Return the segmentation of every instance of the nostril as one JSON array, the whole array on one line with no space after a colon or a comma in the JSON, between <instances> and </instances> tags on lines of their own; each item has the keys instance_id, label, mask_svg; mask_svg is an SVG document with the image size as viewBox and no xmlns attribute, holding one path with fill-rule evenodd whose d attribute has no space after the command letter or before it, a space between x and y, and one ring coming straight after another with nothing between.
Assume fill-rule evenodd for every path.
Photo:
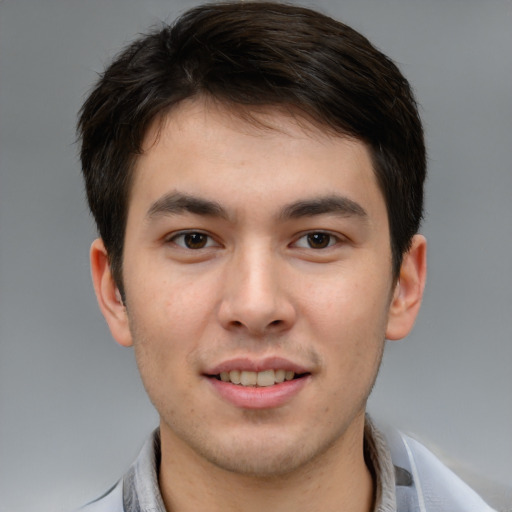
<instances>
[{"instance_id":1,"label":"nostril","mask_svg":"<svg viewBox=\"0 0 512 512\"><path fill-rule=\"evenodd\" d=\"M275 320L273 321L268 325L273 326L280 326L282 324L282 320Z\"/></svg>"}]
</instances>

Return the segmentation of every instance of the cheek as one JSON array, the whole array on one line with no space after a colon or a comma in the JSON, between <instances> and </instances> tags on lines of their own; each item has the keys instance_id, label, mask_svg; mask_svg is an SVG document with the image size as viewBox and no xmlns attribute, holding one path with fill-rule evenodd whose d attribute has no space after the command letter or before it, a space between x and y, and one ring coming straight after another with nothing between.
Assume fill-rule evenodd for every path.
<instances>
[{"instance_id":1,"label":"cheek","mask_svg":"<svg viewBox=\"0 0 512 512\"><path fill-rule=\"evenodd\" d=\"M332 281L326 286L311 286L303 296L308 298L307 304L303 307L310 309L310 315L315 318L315 322L319 328L323 325L333 329L337 323L340 328L365 331L373 326L383 328L389 306L389 294L388 287L374 282L371 286L364 282L357 282L341 279Z\"/></svg>"},{"instance_id":2,"label":"cheek","mask_svg":"<svg viewBox=\"0 0 512 512\"><path fill-rule=\"evenodd\" d=\"M192 330L199 329L209 320L215 299L215 283L211 280L199 275L191 276L184 272L162 265L160 269L150 267L150 271L132 281L126 290L130 311L137 320L138 325L144 333L156 335L159 330L167 337L182 339L187 338Z\"/></svg>"},{"instance_id":3,"label":"cheek","mask_svg":"<svg viewBox=\"0 0 512 512\"><path fill-rule=\"evenodd\" d=\"M183 363L183 355L172 343L160 344L154 342L148 343L147 339L139 338L134 345L136 361L141 379L147 394L157 411L168 419L180 414L183 404L193 403L192 388L190 384L190 378L187 374L188 370Z\"/></svg>"},{"instance_id":4,"label":"cheek","mask_svg":"<svg viewBox=\"0 0 512 512\"><path fill-rule=\"evenodd\" d=\"M156 271L153 267L153 272L146 272L144 278L132 279L126 288L128 316L134 344L136 360L146 389L155 404L159 401L158 397L164 389L174 389L196 377L194 362L206 335L211 335L212 312L215 307L215 296L212 289L213 283L202 277L192 278L183 273ZM179 395L184 396L188 393L188 389L182 389Z\"/></svg>"},{"instance_id":5,"label":"cheek","mask_svg":"<svg viewBox=\"0 0 512 512\"><path fill-rule=\"evenodd\" d=\"M380 360L387 325L388 299L389 292L387 284L376 280L368 280L370 282L339 279L324 287L311 288L308 293L309 299L308 304L309 312L304 314L308 316L311 330L310 335L319 341L324 347L325 353L343 369L343 373L358 371L366 372L365 368L372 369Z\"/></svg>"},{"instance_id":6,"label":"cheek","mask_svg":"<svg viewBox=\"0 0 512 512\"><path fill-rule=\"evenodd\" d=\"M166 409L169 416L174 414L173 410L180 402L189 400L191 379L196 378L194 367L185 363L197 349L197 343L200 336L201 328L190 314L191 309L186 302L181 301L176 298L160 302L156 296L153 300L141 301L129 312L130 326L134 343L135 357L141 378L148 395L158 411ZM169 394L170 389L179 390L177 393Z\"/></svg>"}]
</instances>

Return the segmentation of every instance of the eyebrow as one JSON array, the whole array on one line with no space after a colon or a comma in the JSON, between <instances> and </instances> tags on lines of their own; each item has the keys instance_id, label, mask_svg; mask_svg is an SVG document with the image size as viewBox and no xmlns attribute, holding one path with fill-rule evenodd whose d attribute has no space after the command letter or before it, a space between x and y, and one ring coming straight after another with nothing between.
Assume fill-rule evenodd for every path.
<instances>
[{"instance_id":1,"label":"eyebrow","mask_svg":"<svg viewBox=\"0 0 512 512\"><path fill-rule=\"evenodd\" d=\"M337 195L331 195L302 200L286 205L280 212L277 217L280 221L327 214L333 214L345 217L358 217L362 219L367 219L368 215L365 209L358 203L346 197ZM156 200L147 211L146 217L150 220L161 216L181 214L185 212L203 216L208 216L226 219L230 218L227 211L217 202L186 194L175 192L164 195Z\"/></svg>"},{"instance_id":2,"label":"eyebrow","mask_svg":"<svg viewBox=\"0 0 512 512\"><path fill-rule=\"evenodd\" d=\"M198 215L224 218L228 217L226 210L217 202L181 193L171 193L163 196L154 202L148 210L146 216L149 220L161 216L180 214L186 212Z\"/></svg>"},{"instance_id":3,"label":"eyebrow","mask_svg":"<svg viewBox=\"0 0 512 512\"><path fill-rule=\"evenodd\" d=\"M346 197L337 195L328 195L330 196L321 197L298 201L284 207L279 216L280 220L295 219L305 217L309 217L326 214L333 214L344 217L358 217L365 220L369 217L366 210L358 203Z\"/></svg>"}]
</instances>

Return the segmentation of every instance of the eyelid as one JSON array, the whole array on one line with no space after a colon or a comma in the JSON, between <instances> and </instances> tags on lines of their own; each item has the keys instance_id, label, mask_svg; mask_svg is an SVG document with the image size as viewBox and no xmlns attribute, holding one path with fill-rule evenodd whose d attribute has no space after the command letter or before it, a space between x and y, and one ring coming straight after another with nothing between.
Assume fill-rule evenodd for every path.
<instances>
[{"instance_id":1,"label":"eyelid","mask_svg":"<svg viewBox=\"0 0 512 512\"><path fill-rule=\"evenodd\" d=\"M198 251L202 249L208 249L212 247L220 247L221 245L215 239L212 235L199 229L187 229L174 232L164 238L165 243L172 243L182 249L187 250L194 251ZM193 249L188 247L183 243L179 243L175 240L190 234L199 234L204 236L208 238L207 244L203 247L197 249Z\"/></svg>"},{"instance_id":2,"label":"eyelid","mask_svg":"<svg viewBox=\"0 0 512 512\"><path fill-rule=\"evenodd\" d=\"M315 251L319 251L328 249L333 247L347 239L340 234L336 233L326 230L319 229L317 230L309 230L298 235L295 240L291 245L297 247L301 249L310 249ZM298 245L298 242L313 234L320 234L331 237L331 242L325 247L319 248L315 248L311 247L306 243L302 246Z\"/></svg>"}]
</instances>

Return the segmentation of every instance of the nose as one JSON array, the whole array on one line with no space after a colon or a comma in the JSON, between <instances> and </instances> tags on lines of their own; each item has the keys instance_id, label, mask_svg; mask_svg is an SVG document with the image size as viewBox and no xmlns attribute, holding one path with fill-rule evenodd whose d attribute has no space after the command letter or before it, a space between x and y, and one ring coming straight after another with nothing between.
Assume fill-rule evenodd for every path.
<instances>
[{"instance_id":1,"label":"nose","mask_svg":"<svg viewBox=\"0 0 512 512\"><path fill-rule=\"evenodd\" d=\"M296 318L296 311L291 299L288 285L279 258L268 251L260 250L236 254L226 267L224 278L222 299L218 311L219 321L226 330L243 332L255 336L262 336L282 333L290 329Z\"/></svg>"}]
</instances>

